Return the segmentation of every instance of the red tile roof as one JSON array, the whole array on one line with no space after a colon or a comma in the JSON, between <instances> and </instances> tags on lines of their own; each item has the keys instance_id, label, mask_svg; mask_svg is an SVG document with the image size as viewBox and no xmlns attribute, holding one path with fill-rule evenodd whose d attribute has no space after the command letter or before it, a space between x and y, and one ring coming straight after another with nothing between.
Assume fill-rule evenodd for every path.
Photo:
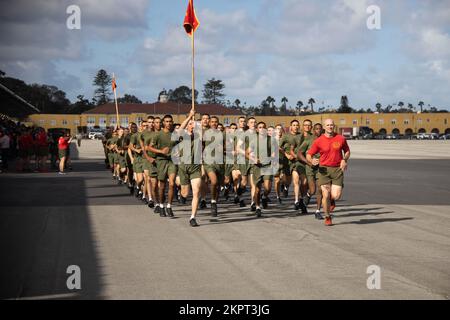
<instances>
[{"instance_id":1,"label":"red tile roof","mask_svg":"<svg viewBox=\"0 0 450 320\"><path fill-rule=\"evenodd\" d=\"M191 104L179 104L172 102L163 103L159 102L154 103L141 104L133 103L118 103L119 113L122 114L141 113L153 115L160 115L169 114L173 115L180 114L187 114L191 108ZM238 110L231 109L219 104L200 104L196 106L196 113L207 113L211 115L242 115L242 113ZM111 103L101 105L83 113L84 114L116 114L115 104Z\"/></svg>"}]
</instances>

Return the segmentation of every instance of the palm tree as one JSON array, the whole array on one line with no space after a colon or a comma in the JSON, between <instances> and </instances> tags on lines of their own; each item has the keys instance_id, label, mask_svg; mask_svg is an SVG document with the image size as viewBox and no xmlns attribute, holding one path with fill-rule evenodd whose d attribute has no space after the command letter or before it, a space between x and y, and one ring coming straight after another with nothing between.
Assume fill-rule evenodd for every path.
<instances>
[{"instance_id":1,"label":"palm tree","mask_svg":"<svg viewBox=\"0 0 450 320\"><path fill-rule=\"evenodd\" d=\"M423 107L424 103L425 102L421 101L417 104L420 106L420 111L422 114L423 110Z\"/></svg>"},{"instance_id":2,"label":"palm tree","mask_svg":"<svg viewBox=\"0 0 450 320\"><path fill-rule=\"evenodd\" d=\"M407 106L411 113L412 111L413 113L414 106L410 103L408 103L408 106Z\"/></svg>"},{"instance_id":3,"label":"palm tree","mask_svg":"<svg viewBox=\"0 0 450 320\"><path fill-rule=\"evenodd\" d=\"M286 104L288 101L289 100L285 97L284 96L281 100L282 104L280 108L280 113L284 115L287 114L287 108Z\"/></svg>"},{"instance_id":4,"label":"palm tree","mask_svg":"<svg viewBox=\"0 0 450 320\"><path fill-rule=\"evenodd\" d=\"M298 101L296 105L297 105L298 109L298 114L300 114L301 109L303 106L304 105L302 101Z\"/></svg>"},{"instance_id":5,"label":"palm tree","mask_svg":"<svg viewBox=\"0 0 450 320\"><path fill-rule=\"evenodd\" d=\"M273 103L276 101L273 97L269 96L266 98L266 100L269 104L270 105L273 107Z\"/></svg>"},{"instance_id":6,"label":"palm tree","mask_svg":"<svg viewBox=\"0 0 450 320\"><path fill-rule=\"evenodd\" d=\"M401 108L399 109L403 108L404 104L401 100L397 105Z\"/></svg>"},{"instance_id":7,"label":"palm tree","mask_svg":"<svg viewBox=\"0 0 450 320\"><path fill-rule=\"evenodd\" d=\"M312 98L311 97L308 101L308 103L311 107L311 113L314 113L314 108L313 110L314 103L316 103L314 99Z\"/></svg>"},{"instance_id":8,"label":"palm tree","mask_svg":"<svg viewBox=\"0 0 450 320\"><path fill-rule=\"evenodd\" d=\"M236 109L239 109L241 102L239 99L236 99L234 102L234 103L236 107Z\"/></svg>"},{"instance_id":9,"label":"palm tree","mask_svg":"<svg viewBox=\"0 0 450 320\"><path fill-rule=\"evenodd\" d=\"M375 107L376 107L377 112L380 113L382 108L382 107L381 103L378 102Z\"/></svg>"}]
</instances>

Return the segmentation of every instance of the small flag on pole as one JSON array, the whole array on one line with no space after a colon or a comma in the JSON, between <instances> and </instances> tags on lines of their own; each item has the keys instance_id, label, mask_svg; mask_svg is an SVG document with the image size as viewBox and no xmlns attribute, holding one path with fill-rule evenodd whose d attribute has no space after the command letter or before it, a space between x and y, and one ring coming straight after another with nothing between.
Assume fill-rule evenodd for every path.
<instances>
[{"instance_id":1,"label":"small flag on pole","mask_svg":"<svg viewBox=\"0 0 450 320\"><path fill-rule=\"evenodd\" d=\"M115 91L117 87L115 79L115 77L113 77L112 82L112 90Z\"/></svg>"},{"instance_id":2,"label":"small flag on pole","mask_svg":"<svg viewBox=\"0 0 450 320\"><path fill-rule=\"evenodd\" d=\"M189 0L189 3L186 12L183 25L185 29L187 34L191 37L200 24L199 20L197 19L194 7L193 0Z\"/></svg>"}]
</instances>

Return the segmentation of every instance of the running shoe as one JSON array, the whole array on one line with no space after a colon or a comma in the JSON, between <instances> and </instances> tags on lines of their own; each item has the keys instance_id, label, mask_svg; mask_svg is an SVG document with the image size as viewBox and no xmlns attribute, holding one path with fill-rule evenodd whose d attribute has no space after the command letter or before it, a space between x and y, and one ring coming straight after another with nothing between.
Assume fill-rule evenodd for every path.
<instances>
[{"instance_id":1,"label":"running shoe","mask_svg":"<svg viewBox=\"0 0 450 320\"><path fill-rule=\"evenodd\" d=\"M325 217L325 225L328 226L332 226L332 221L331 217Z\"/></svg>"},{"instance_id":2,"label":"running shoe","mask_svg":"<svg viewBox=\"0 0 450 320\"><path fill-rule=\"evenodd\" d=\"M195 218L191 218L189 222L191 227L197 227L199 226L198 223L197 223Z\"/></svg>"}]
</instances>

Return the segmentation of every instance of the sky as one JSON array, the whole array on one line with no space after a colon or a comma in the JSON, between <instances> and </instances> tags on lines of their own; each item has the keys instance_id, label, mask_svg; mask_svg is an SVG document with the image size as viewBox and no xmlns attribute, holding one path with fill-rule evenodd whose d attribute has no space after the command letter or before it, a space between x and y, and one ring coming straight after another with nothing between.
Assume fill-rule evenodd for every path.
<instances>
[{"instance_id":1,"label":"sky","mask_svg":"<svg viewBox=\"0 0 450 320\"><path fill-rule=\"evenodd\" d=\"M341 96L346 95L352 108L373 108L378 101L384 106L402 101L416 106L420 100L439 109L450 109L450 0L202 0L195 0L194 4L200 25L195 34L196 51L195 56L196 89L201 92L204 83L211 78L221 79L225 85L226 99L232 102L238 99L247 106L258 105L269 95L275 98L278 106L282 97L288 97L288 105L294 107L299 100L306 103L310 97L315 99L317 107L339 106ZM20 78L26 82L54 85L65 91L73 103L80 94L88 98L93 98L94 89L92 82L99 68L116 74L119 97L126 93L134 95L144 101L155 102L161 89L173 89L182 85L191 86L191 43L182 26L188 0L34 0L0 0L0 68L9 76ZM80 7L80 29L68 29L66 23L70 15L66 11L71 4ZM367 9L371 4L380 7L380 29L371 30L366 26L372 15Z\"/></svg>"}]
</instances>

